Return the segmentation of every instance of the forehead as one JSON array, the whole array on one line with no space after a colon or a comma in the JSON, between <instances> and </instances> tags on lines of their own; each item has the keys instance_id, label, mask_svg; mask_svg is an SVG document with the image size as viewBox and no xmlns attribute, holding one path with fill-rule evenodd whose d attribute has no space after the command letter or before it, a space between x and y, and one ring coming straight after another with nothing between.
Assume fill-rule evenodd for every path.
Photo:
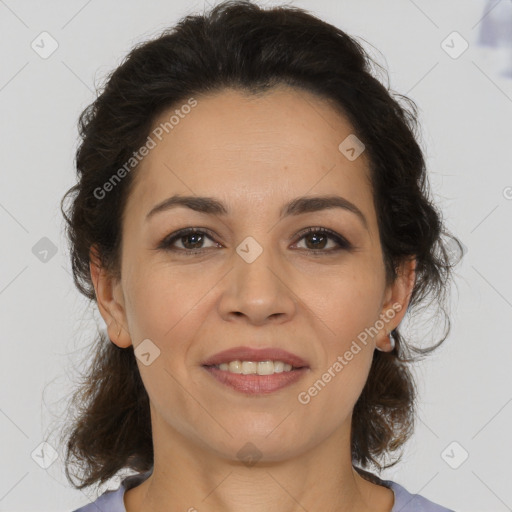
<instances>
[{"instance_id":1,"label":"forehead","mask_svg":"<svg viewBox=\"0 0 512 512\"><path fill-rule=\"evenodd\" d=\"M350 124L330 103L304 91L285 87L278 87L262 95L252 95L232 89L194 97L196 104L192 109L176 105L162 113L155 121L150 135L156 144L142 161L137 170L131 198L147 210L156 203L173 194L194 195L214 195L228 202L236 200L242 208L249 199L252 207L301 195L337 192L352 201L360 203L361 209L370 208L372 200L369 182L368 162L365 153L351 162L338 148L343 140L354 132Z\"/></svg>"}]
</instances>

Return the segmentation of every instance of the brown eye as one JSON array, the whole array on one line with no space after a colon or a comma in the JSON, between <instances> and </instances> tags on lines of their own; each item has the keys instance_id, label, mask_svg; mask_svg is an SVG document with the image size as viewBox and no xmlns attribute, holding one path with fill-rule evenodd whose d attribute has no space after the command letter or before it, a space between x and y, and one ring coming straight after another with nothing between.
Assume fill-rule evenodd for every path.
<instances>
[{"instance_id":1,"label":"brown eye","mask_svg":"<svg viewBox=\"0 0 512 512\"><path fill-rule=\"evenodd\" d=\"M220 246L216 243L212 246L208 247L204 247L205 240L208 239L214 242L213 238L205 231L194 228L186 228L170 235L163 240L157 248L169 251L177 251L189 254L194 254L215 246ZM176 246L176 242L181 243L182 247Z\"/></svg>"},{"instance_id":2,"label":"brown eye","mask_svg":"<svg viewBox=\"0 0 512 512\"><path fill-rule=\"evenodd\" d=\"M352 247L351 244L342 236L332 231L325 228L309 228L300 236L300 240L304 239L306 245L305 249L311 252L330 252L344 249L349 251ZM335 245L334 248L327 248L329 240L334 241Z\"/></svg>"},{"instance_id":3,"label":"brown eye","mask_svg":"<svg viewBox=\"0 0 512 512\"><path fill-rule=\"evenodd\" d=\"M201 253L213 247L221 247L221 245L214 240L213 236L210 232L203 229L195 228L185 228L174 233L165 238L159 245L158 249L189 255ZM304 250L315 255L327 254L343 250L352 250L353 246L343 237L337 233L326 228L312 227L304 231L300 234L299 241L304 240L305 244ZM207 247L203 246L208 239L214 244ZM329 247L332 242L334 246Z\"/></svg>"},{"instance_id":4,"label":"brown eye","mask_svg":"<svg viewBox=\"0 0 512 512\"><path fill-rule=\"evenodd\" d=\"M202 247L200 247L204 242L204 235L200 233L195 232L193 233L187 234L180 237L181 242L185 249L198 249Z\"/></svg>"}]
</instances>

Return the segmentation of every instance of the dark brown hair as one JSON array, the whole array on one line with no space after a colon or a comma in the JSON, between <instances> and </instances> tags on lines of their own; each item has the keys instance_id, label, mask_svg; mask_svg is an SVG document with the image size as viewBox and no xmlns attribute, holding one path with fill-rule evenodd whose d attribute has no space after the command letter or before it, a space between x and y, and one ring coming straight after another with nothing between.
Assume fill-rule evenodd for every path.
<instances>
[{"instance_id":1,"label":"dark brown hair","mask_svg":"<svg viewBox=\"0 0 512 512\"><path fill-rule=\"evenodd\" d=\"M329 102L348 118L357 137L364 143L370 163L370 175L388 284L396 278L396 266L415 256L417 276L407 312L434 304L448 322L443 338L428 348L414 347L397 328L392 333L396 346L392 352L374 351L370 374L353 411L351 448L353 462L365 468L371 463L380 469L396 464L381 464L383 458L400 448L412 434L417 394L412 374L406 363L415 362L442 344L451 327L444 305L456 254L463 249L458 240L444 229L440 213L431 201L423 155L417 140L417 107L411 99L393 92L374 76L376 70L386 71L369 57L360 44L341 30L296 7L283 6L264 9L248 1L226 1L203 15L189 15L155 39L137 45L108 77L96 100L82 112L79 122L80 143L76 155L78 181L60 202L70 244L74 283L91 302L96 300L89 269L89 250L96 245L102 265L115 276L121 275L119 255L124 204L133 184L136 166L109 192L108 200L99 199L94 191L105 184L146 141L157 115L193 96L233 88L251 94L259 94L281 84L310 92ZM94 355L71 399L76 413L65 429L67 479L78 489L107 481L123 468L143 472L152 468L153 460L149 399L139 374L132 346L120 350L101 331L93 347ZM82 471L77 485L71 478L70 467L74 464ZM69 210L64 210L65 199L72 198Z\"/></svg>"}]
</instances>

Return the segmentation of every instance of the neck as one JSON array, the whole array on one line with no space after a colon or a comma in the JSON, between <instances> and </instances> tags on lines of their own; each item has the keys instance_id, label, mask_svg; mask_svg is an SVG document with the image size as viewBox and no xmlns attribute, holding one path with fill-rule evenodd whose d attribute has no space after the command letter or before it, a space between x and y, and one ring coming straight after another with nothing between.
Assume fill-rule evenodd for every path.
<instances>
[{"instance_id":1,"label":"neck","mask_svg":"<svg viewBox=\"0 0 512 512\"><path fill-rule=\"evenodd\" d=\"M302 512L306 510L322 510L326 512L347 512L355 510L359 512L389 512L393 508L394 496L391 490L362 478L352 465L349 438L350 431L338 431L321 444L284 460L269 460L263 456L254 464L226 458L200 447L174 430L171 436L166 428L156 422L153 427L154 451L155 455L153 472L149 478L137 487L126 491L124 501L127 512L199 511L220 512Z\"/></svg>"}]
</instances>

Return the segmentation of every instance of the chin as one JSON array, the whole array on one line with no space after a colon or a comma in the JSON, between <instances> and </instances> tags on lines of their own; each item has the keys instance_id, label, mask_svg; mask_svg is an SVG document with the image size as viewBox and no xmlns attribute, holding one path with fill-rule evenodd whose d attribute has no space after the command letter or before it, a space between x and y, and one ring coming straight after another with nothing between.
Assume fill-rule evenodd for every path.
<instances>
[{"instance_id":1,"label":"chin","mask_svg":"<svg viewBox=\"0 0 512 512\"><path fill-rule=\"evenodd\" d=\"M252 465L256 462L260 465L266 462L271 463L284 461L295 457L308 450L310 441L304 437L304 432L299 433L285 428L277 427L280 422L275 422L271 428L267 428L262 432L255 428L241 429L236 432L231 430L232 438L226 434L221 440L209 439L207 443L212 451L219 457L230 460L237 464L241 462L248 466Z\"/></svg>"}]
</instances>

